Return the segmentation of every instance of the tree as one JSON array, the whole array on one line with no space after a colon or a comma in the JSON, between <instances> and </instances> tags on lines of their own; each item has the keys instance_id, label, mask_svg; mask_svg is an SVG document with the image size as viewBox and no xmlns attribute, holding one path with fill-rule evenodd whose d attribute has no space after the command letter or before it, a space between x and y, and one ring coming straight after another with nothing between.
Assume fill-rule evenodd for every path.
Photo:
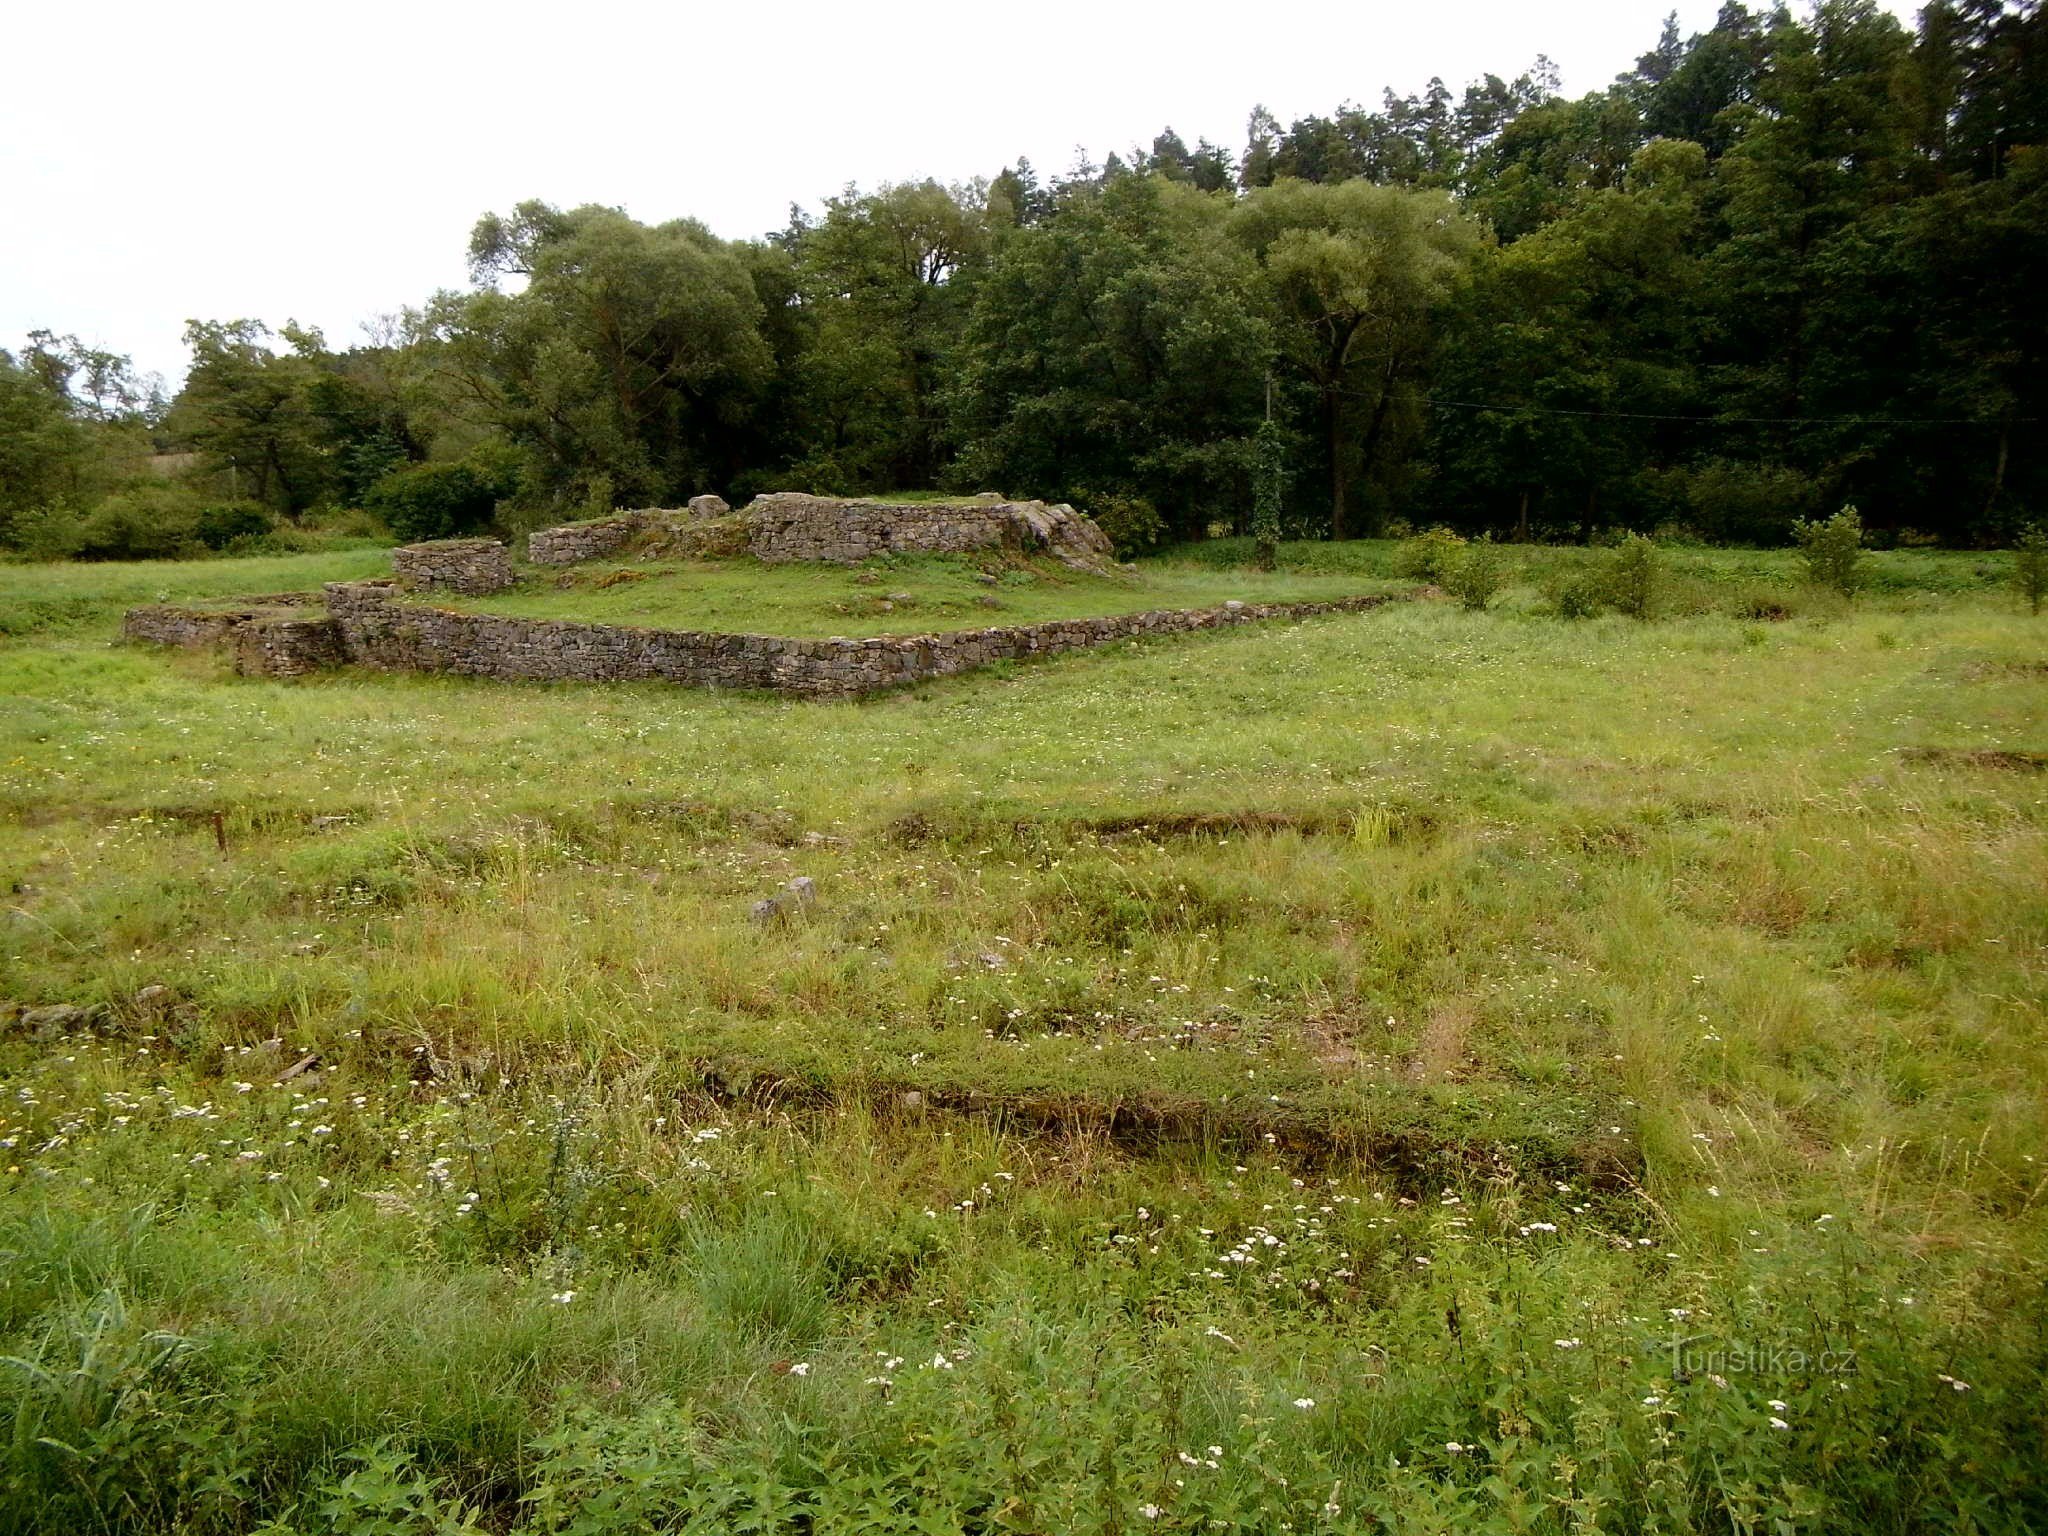
<instances>
[{"instance_id":1,"label":"tree","mask_svg":"<svg viewBox=\"0 0 2048 1536\"><path fill-rule=\"evenodd\" d=\"M1005 240L978 287L950 403L960 485L1082 501L1105 495L1140 499L1157 508L1173 537L1199 537L1212 520L1241 521L1250 491L1250 436L1263 410L1265 370L1274 348L1256 267L1242 245L1227 238L1228 200L1158 176L1125 175L1102 185L1068 185L1054 214Z\"/></svg>"},{"instance_id":2,"label":"tree","mask_svg":"<svg viewBox=\"0 0 2048 1536\"><path fill-rule=\"evenodd\" d=\"M823 221L796 233L790 243L810 334L797 370L807 424L798 471L804 478L842 490L932 486L944 462L944 424L938 402L972 298L972 282L991 250L987 191L979 185L949 188L928 181L846 193L827 202ZM1010 195L1027 197L1020 178Z\"/></svg>"},{"instance_id":3,"label":"tree","mask_svg":"<svg viewBox=\"0 0 2048 1536\"><path fill-rule=\"evenodd\" d=\"M486 215L472 236L471 255L479 291L439 299L421 319L434 341L443 382L469 415L501 433L523 459L522 493L543 506L582 507L591 501L656 504L729 482L748 467L754 417L775 360L762 334L763 308L747 258L691 220L644 226L616 209L588 206L564 213L544 203L524 203L509 217ZM497 283L513 272L526 278L518 292L503 291Z\"/></svg>"},{"instance_id":4,"label":"tree","mask_svg":"<svg viewBox=\"0 0 2048 1536\"><path fill-rule=\"evenodd\" d=\"M1322 185L1283 179L1247 195L1231 216L1232 232L1259 260L1281 323L1281 348L1317 401L1329 488L1329 528L1335 538L1352 533L1351 486L1380 468L1395 429L1411 429L1421 420L1414 384L1431 356L1433 314L1465 278L1479 245L1478 228L1458 212L1447 194L1351 182Z\"/></svg>"},{"instance_id":5,"label":"tree","mask_svg":"<svg viewBox=\"0 0 2048 1536\"><path fill-rule=\"evenodd\" d=\"M224 322L188 321L184 339L194 358L185 384L166 417L166 430L197 453L238 499L244 496L296 517L329 490L330 460L308 397L323 344L318 334L288 324L280 335L290 349L280 354L268 345L273 334L267 325L251 318Z\"/></svg>"}]
</instances>

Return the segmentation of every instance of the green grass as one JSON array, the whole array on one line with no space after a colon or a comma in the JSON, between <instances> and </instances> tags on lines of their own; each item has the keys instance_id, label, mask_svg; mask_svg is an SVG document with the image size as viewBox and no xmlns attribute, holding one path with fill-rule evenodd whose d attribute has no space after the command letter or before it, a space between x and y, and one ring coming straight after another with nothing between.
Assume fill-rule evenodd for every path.
<instances>
[{"instance_id":1,"label":"green grass","mask_svg":"<svg viewBox=\"0 0 2048 1536\"><path fill-rule=\"evenodd\" d=\"M1266 574L1169 561L1148 562L1133 574L1098 576L1071 570L1053 561L920 555L870 562L866 568L733 561L597 563L562 572L530 567L520 588L490 597L447 600L449 605L479 611L632 626L821 637L924 633L1159 609L1215 606L1229 600L1276 602L1325 600L1379 590L1389 583L1344 572Z\"/></svg>"},{"instance_id":2,"label":"green grass","mask_svg":"<svg viewBox=\"0 0 2048 1536\"><path fill-rule=\"evenodd\" d=\"M96 564L64 563L0 563L0 637L52 634L112 633L125 609L142 604L197 602L290 590L316 590L323 582L361 579L390 573L390 549L365 543L360 547L313 555L259 556L245 558Z\"/></svg>"},{"instance_id":3,"label":"green grass","mask_svg":"<svg viewBox=\"0 0 2048 1536\"><path fill-rule=\"evenodd\" d=\"M0 651L0 998L104 1008L90 1027L0 1030L0 1466L0 1530L327 1531L535 1530L2026 1530L2043 1524L2043 1175L2048 1172L2048 774L2048 635L1965 556L1898 555L1898 580L1850 604L1791 589L1776 556L1684 552L1670 618L1558 621L1526 580L1488 614L1440 602L1095 651L847 704L343 673L289 683L233 677L217 658L106 646L136 569L62 572L78 602ZM1393 551L1289 546L1280 579L1391 580ZM1255 589L1210 546L1145 566L1144 582ZM798 875L817 882L816 904L761 927L750 906ZM1785 623L1734 615L1753 582L1787 599ZM272 589L330 579L326 561L268 570ZM778 611L742 570L735 614Z\"/></svg>"}]
</instances>

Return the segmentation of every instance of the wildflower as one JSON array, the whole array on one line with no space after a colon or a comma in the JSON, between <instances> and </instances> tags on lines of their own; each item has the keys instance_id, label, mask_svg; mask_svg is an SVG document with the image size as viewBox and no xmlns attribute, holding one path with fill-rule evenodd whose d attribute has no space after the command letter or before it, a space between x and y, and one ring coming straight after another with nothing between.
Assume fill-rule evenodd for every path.
<instances>
[{"instance_id":1,"label":"wildflower","mask_svg":"<svg viewBox=\"0 0 2048 1536\"><path fill-rule=\"evenodd\" d=\"M1963 1393L1971 1390L1970 1384L1952 1376L1942 1373L1937 1373L1937 1379L1947 1384L1957 1393Z\"/></svg>"},{"instance_id":2,"label":"wildflower","mask_svg":"<svg viewBox=\"0 0 2048 1536\"><path fill-rule=\"evenodd\" d=\"M1789 1430L1790 1426L1786 1420L1780 1417L1772 1416L1769 1420L1769 1425L1773 1430L1782 1431Z\"/></svg>"},{"instance_id":3,"label":"wildflower","mask_svg":"<svg viewBox=\"0 0 2048 1536\"><path fill-rule=\"evenodd\" d=\"M931 1368L950 1371L954 1368L954 1364L941 1352L937 1352L931 1363Z\"/></svg>"},{"instance_id":4,"label":"wildflower","mask_svg":"<svg viewBox=\"0 0 2048 1536\"><path fill-rule=\"evenodd\" d=\"M1139 1511L1143 1517L1149 1520L1156 1520L1163 1512L1162 1507L1152 1503L1147 1503L1139 1506Z\"/></svg>"},{"instance_id":5,"label":"wildflower","mask_svg":"<svg viewBox=\"0 0 2048 1536\"><path fill-rule=\"evenodd\" d=\"M1556 1348L1563 1350L1575 1349L1581 1346L1582 1342L1578 1337L1557 1339L1553 1341Z\"/></svg>"},{"instance_id":6,"label":"wildflower","mask_svg":"<svg viewBox=\"0 0 2048 1536\"><path fill-rule=\"evenodd\" d=\"M1468 1448L1462 1443L1454 1441L1447 1441L1444 1448L1448 1454L1461 1455L1465 1453Z\"/></svg>"},{"instance_id":7,"label":"wildflower","mask_svg":"<svg viewBox=\"0 0 2048 1536\"><path fill-rule=\"evenodd\" d=\"M552 1294L551 1301L559 1305L567 1305L573 1302L577 1294L575 1290L567 1290Z\"/></svg>"},{"instance_id":8,"label":"wildflower","mask_svg":"<svg viewBox=\"0 0 2048 1536\"><path fill-rule=\"evenodd\" d=\"M807 1362L799 1362L790 1367L789 1374L798 1377L806 1377L810 1373L811 1365Z\"/></svg>"},{"instance_id":9,"label":"wildflower","mask_svg":"<svg viewBox=\"0 0 2048 1536\"><path fill-rule=\"evenodd\" d=\"M1299 1410L1305 1411L1312 1410L1316 1405L1315 1400L1307 1397L1301 1397L1293 1400L1293 1405Z\"/></svg>"},{"instance_id":10,"label":"wildflower","mask_svg":"<svg viewBox=\"0 0 2048 1536\"><path fill-rule=\"evenodd\" d=\"M1788 1403L1784 1400L1773 1399L1768 1401L1767 1405L1774 1411L1778 1413L1785 1413L1788 1409Z\"/></svg>"},{"instance_id":11,"label":"wildflower","mask_svg":"<svg viewBox=\"0 0 2048 1536\"><path fill-rule=\"evenodd\" d=\"M1663 1400L1658 1394L1651 1394L1645 1396L1642 1400L1643 1405L1652 1407L1659 1406Z\"/></svg>"}]
</instances>

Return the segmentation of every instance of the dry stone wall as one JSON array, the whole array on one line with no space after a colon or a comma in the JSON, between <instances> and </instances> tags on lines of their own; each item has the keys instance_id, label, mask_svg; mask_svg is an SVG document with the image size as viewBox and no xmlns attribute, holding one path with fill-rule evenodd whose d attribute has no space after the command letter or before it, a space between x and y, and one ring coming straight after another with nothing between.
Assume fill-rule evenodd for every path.
<instances>
[{"instance_id":1,"label":"dry stone wall","mask_svg":"<svg viewBox=\"0 0 2048 1536\"><path fill-rule=\"evenodd\" d=\"M778 492L760 496L745 510L749 525L749 552L763 561L818 561L853 563L888 553L957 553L1001 549L1047 553L1078 569L1103 570L1113 561L1113 546L1095 523L1066 504L1051 506L1038 501L1010 502L992 496L957 502L884 503Z\"/></svg>"},{"instance_id":2,"label":"dry stone wall","mask_svg":"<svg viewBox=\"0 0 2048 1536\"><path fill-rule=\"evenodd\" d=\"M1155 611L921 636L818 640L752 635L638 629L459 612L399 601L388 583L348 583L329 586L329 607L341 629L349 660L372 667L524 680L603 681L658 680L697 686L775 690L816 698L845 698L986 665L1097 646L1123 639L1199 631L1261 620L1363 611L1389 600L1381 594L1329 602L1263 605L1235 603L1212 609Z\"/></svg>"},{"instance_id":3,"label":"dry stone wall","mask_svg":"<svg viewBox=\"0 0 2048 1536\"><path fill-rule=\"evenodd\" d=\"M516 578L507 546L493 539L450 539L399 547L393 551L393 568L400 582L409 590L423 591L444 590L466 595L486 595L514 586Z\"/></svg>"}]
</instances>

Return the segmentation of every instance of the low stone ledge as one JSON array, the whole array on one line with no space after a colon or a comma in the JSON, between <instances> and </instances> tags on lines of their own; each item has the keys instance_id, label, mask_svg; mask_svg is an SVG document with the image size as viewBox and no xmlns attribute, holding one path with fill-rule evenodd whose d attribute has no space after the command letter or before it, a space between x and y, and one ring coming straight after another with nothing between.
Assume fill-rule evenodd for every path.
<instances>
[{"instance_id":1,"label":"low stone ledge","mask_svg":"<svg viewBox=\"0 0 2048 1536\"><path fill-rule=\"evenodd\" d=\"M1393 600L1393 593L1289 604L1232 604L1210 609L1161 610L925 635L819 639L635 628L465 612L404 600L389 580L328 584L328 617L159 608L132 609L123 626L129 637L181 645L230 645L239 671L285 677L344 662L383 670L457 674L506 680L596 682L657 680L692 686L780 691L811 698L848 698L1009 660L1057 654L1115 642L1269 620L1365 611Z\"/></svg>"},{"instance_id":2,"label":"low stone ledge","mask_svg":"<svg viewBox=\"0 0 2048 1536\"><path fill-rule=\"evenodd\" d=\"M449 539L404 546L393 550L393 568L399 583L408 590L427 591L443 590L465 595L487 595L512 587L516 580L508 548L498 541L489 539Z\"/></svg>"}]
</instances>

